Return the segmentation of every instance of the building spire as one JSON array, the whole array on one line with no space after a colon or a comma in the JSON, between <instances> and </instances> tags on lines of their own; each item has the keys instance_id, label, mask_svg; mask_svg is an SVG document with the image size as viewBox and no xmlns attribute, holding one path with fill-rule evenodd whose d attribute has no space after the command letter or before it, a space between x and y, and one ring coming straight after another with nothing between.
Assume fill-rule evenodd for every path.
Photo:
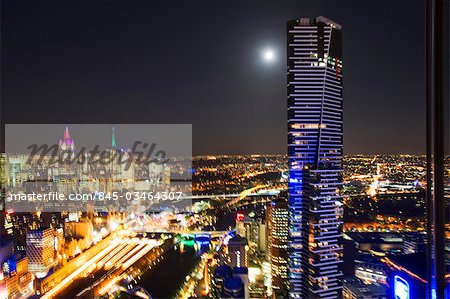
<instances>
[{"instance_id":1,"label":"building spire","mask_svg":"<svg viewBox=\"0 0 450 299\"><path fill-rule=\"evenodd\" d=\"M64 139L68 140L69 138L70 140L70 134L69 129L66 125L64 135Z\"/></svg>"},{"instance_id":2,"label":"building spire","mask_svg":"<svg viewBox=\"0 0 450 299\"><path fill-rule=\"evenodd\" d=\"M73 152L75 148L75 144L73 139L71 139L69 130L68 126L66 126L64 131L64 135L63 139L60 139L59 142L59 146L60 150L65 151L69 151Z\"/></svg>"},{"instance_id":3,"label":"building spire","mask_svg":"<svg viewBox=\"0 0 450 299\"><path fill-rule=\"evenodd\" d=\"M112 148L115 148L117 146L116 143L115 128L116 127L112 127L112 135L111 144Z\"/></svg>"}]
</instances>

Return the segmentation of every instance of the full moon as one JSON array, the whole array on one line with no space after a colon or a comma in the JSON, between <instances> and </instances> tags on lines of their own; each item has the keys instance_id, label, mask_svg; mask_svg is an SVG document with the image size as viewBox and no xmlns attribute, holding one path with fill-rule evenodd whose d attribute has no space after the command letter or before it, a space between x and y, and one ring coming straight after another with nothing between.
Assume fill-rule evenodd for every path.
<instances>
[{"instance_id":1,"label":"full moon","mask_svg":"<svg viewBox=\"0 0 450 299\"><path fill-rule=\"evenodd\" d=\"M274 60L275 56L274 51L270 49L266 49L268 50L264 50L263 55L264 60L268 62L270 62Z\"/></svg>"}]
</instances>

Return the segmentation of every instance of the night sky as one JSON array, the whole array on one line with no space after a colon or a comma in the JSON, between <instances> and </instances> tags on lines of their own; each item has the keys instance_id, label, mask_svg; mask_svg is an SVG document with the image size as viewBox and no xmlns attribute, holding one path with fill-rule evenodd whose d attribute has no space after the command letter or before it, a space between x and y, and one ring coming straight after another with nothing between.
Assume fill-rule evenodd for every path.
<instances>
[{"instance_id":1,"label":"night sky","mask_svg":"<svg viewBox=\"0 0 450 299\"><path fill-rule=\"evenodd\" d=\"M286 22L290 19L323 15L343 25L344 93L344 153L423 153L425 144L424 37L424 1L407 0L403 1L303 1L260 1L215 1L27 1L2 1L2 62L2 114L4 123L157 123L193 123L193 149L195 154L286 153L286 65L285 48ZM261 51L268 47L274 49L276 57L274 63L265 63L261 58Z\"/></svg>"}]
</instances>

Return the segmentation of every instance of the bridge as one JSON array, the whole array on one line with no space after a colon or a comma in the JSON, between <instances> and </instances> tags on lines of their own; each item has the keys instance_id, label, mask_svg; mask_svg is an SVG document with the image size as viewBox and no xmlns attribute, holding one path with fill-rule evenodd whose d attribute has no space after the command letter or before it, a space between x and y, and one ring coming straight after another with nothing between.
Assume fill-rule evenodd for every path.
<instances>
[{"instance_id":1,"label":"bridge","mask_svg":"<svg viewBox=\"0 0 450 299\"><path fill-rule=\"evenodd\" d=\"M178 199L181 200L204 199L235 199L239 200L249 196L278 195L282 189L280 188L276 188L264 189L262 188L269 187L269 185L260 185L244 190L239 193L210 194L199 194L186 196L182 196Z\"/></svg>"},{"instance_id":2,"label":"bridge","mask_svg":"<svg viewBox=\"0 0 450 299\"><path fill-rule=\"evenodd\" d=\"M178 234L182 236L196 237L201 236L207 236L210 238L221 237L231 232L227 230L225 231L212 231L190 230L180 230L172 229L174 230L168 229L147 230L145 229L138 229L136 230L132 230L136 233L143 234L150 234L148 235L155 234Z\"/></svg>"}]
</instances>

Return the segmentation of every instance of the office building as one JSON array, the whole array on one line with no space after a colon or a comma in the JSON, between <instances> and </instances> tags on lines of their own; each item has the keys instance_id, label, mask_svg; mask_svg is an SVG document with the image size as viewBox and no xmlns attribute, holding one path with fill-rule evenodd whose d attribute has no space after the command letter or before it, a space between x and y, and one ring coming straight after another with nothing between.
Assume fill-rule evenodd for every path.
<instances>
[{"instance_id":1,"label":"office building","mask_svg":"<svg viewBox=\"0 0 450 299\"><path fill-rule=\"evenodd\" d=\"M385 285L380 284L376 283L370 284L366 284L358 278L352 277L343 279L343 294L342 298L345 299L387 299L387 289Z\"/></svg>"},{"instance_id":2,"label":"office building","mask_svg":"<svg viewBox=\"0 0 450 299\"><path fill-rule=\"evenodd\" d=\"M212 282L211 295L216 296L214 297L219 297L222 293L225 280L232 277L232 269L230 266L224 265L220 265L215 268L213 274L212 278Z\"/></svg>"},{"instance_id":3,"label":"office building","mask_svg":"<svg viewBox=\"0 0 450 299\"><path fill-rule=\"evenodd\" d=\"M224 283L223 292L221 296L221 298L244 298L244 285L242 281L239 277L230 277L232 278L227 278Z\"/></svg>"},{"instance_id":4,"label":"office building","mask_svg":"<svg viewBox=\"0 0 450 299\"><path fill-rule=\"evenodd\" d=\"M248 268L244 267L234 267L233 269L229 266L225 265L221 265L216 267L213 273L212 279L212 283L211 294L214 298L237 298L246 299L250 298L249 295L249 285Z\"/></svg>"},{"instance_id":5,"label":"office building","mask_svg":"<svg viewBox=\"0 0 450 299\"><path fill-rule=\"evenodd\" d=\"M341 274L342 252L342 195L343 115L343 105L341 35L341 25L323 17L312 19L304 19L289 21L287 27L287 75L288 129L290 234L290 255L289 268L290 298L340 298L342 291Z\"/></svg>"},{"instance_id":6,"label":"office building","mask_svg":"<svg viewBox=\"0 0 450 299\"><path fill-rule=\"evenodd\" d=\"M243 285L244 296L239 298L249 299L250 298L249 293L249 279L248 268L244 267L235 267L233 270L233 277L235 278L239 278L241 281Z\"/></svg>"},{"instance_id":7,"label":"office building","mask_svg":"<svg viewBox=\"0 0 450 299\"><path fill-rule=\"evenodd\" d=\"M272 290L278 290L287 289L288 269L288 254L287 250L288 244L288 221L289 217L288 204L286 198L281 197L272 201L267 207L266 213L267 235L267 243L266 258L270 265L271 271Z\"/></svg>"},{"instance_id":8,"label":"office building","mask_svg":"<svg viewBox=\"0 0 450 299\"><path fill-rule=\"evenodd\" d=\"M350 238L348 236L344 235L343 242L343 251L344 249L343 264L342 271L344 275L349 275L351 276L355 274L355 262L358 252L356 245L356 242Z\"/></svg>"},{"instance_id":9,"label":"office building","mask_svg":"<svg viewBox=\"0 0 450 299\"><path fill-rule=\"evenodd\" d=\"M403 243L402 252L403 254L424 253L426 252L427 242L426 238L427 237L422 234L407 234L403 239Z\"/></svg>"},{"instance_id":10,"label":"office building","mask_svg":"<svg viewBox=\"0 0 450 299\"><path fill-rule=\"evenodd\" d=\"M91 241L92 241L93 227L93 223L89 220L84 220L80 221L74 221L66 222L64 225L64 236L66 237L85 238Z\"/></svg>"},{"instance_id":11,"label":"office building","mask_svg":"<svg viewBox=\"0 0 450 299\"><path fill-rule=\"evenodd\" d=\"M248 215L244 215L243 213L238 213L236 220L236 232L240 235L246 238L248 242L251 249L261 252L265 252L265 237L266 239L265 230L265 224L260 220L253 218Z\"/></svg>"},{"instance_id":12,"label":"office building","mask_svg":"<svg viewBox=\"0 0 450 299\"><path fill-rule=\"evenodd\" d=\"M26 254L28 258L28 265L29 271L35 274L37 278L43 277L47 274L50 269L55 265L54 250L54 233L53 229L49 228L47 229L31 230L26 233Z\"/></svg>"},{"instance_id":13,"label":"office building","mask_svg":"<svg viewBox=\"0 0 450 299\"><path fill-rule=\"evenodd\" d=\"M248 267L248 242L246 238L244 238L237 234L237 235L229 240L228 245L228 256L229 260L228 265L232 267Z\"/></svg>"}]
</instances>

